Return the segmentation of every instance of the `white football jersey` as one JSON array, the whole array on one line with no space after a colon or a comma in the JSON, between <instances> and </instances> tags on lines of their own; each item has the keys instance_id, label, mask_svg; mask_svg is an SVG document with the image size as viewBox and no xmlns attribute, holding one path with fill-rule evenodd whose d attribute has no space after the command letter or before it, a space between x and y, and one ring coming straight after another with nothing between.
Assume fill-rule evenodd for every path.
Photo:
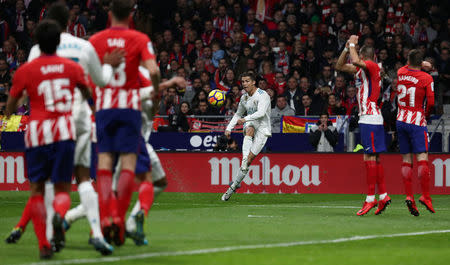
<instances>
[{"instance_id":1,"label":"white football jersey","mask_svg":"<svg viewBox=\"0 0 450 265\"><path fill-rule=\"evenodd\" d=\"M57 49L57 55L74 61L80 64L87 75L89 74L93 81L96 85L102 87L108 84L113 75L113 70L111 65L102 65L94 48L90 42L67 33L61 33L60 38L60 43ZM31 50L28 59L30 61L40 56L41 52L38 45L36 43ZM75 95L74 106L80 105L82 101L81 95L77 88Z\"/></svg>"},{"instance_id":2,"label":"white football jersey","mask_svg":"<svg viewBox=\"0 0 450 265\"><path fill-rule=\"evenodd\" d=\"M250 124L254 126L256 130L262 133L267 136L271 136L271 123L270 119L271 113L271 103L270 96L263 90L258 88L252 96L251 96L246 93L242 95L236 112L226 129L227 131L231 131L237 123L238 119L243 117L246 121L245 125ZM242 116L246 113L245 117Z\"/></svg>"},{"instance_id":3,"label":"white football jersey","mask_svg":"<svg viewBox=\"0 0 450 265\"><path fill-rule=\"evenodd\" d=\"M143 137L147 142L149 138L152 130L153 116L152 107L153 109L153 103L151 99L146 99L141 101L141 111L142 123L141 132ZM140 89L141 97L142 99L144 96L144 94L150 94L153 90L153 86L148 87ZM142 74L145 77L150 80L151 80L149 71L144 67L140 66L139 65L139 70Z\"/></svg>"}]
</instances>

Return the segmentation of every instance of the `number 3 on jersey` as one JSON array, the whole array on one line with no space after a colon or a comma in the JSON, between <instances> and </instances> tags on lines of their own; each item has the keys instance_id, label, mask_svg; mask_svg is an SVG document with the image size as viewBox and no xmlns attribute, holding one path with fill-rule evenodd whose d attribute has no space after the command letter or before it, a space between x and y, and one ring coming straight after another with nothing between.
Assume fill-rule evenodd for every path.
<instances>
[{"instance_id":1,"label":"number 3 on jersey","mask_svg":"<svg viewBox=\"0 0 450 265\"><path fill-rule=\"evenodd\" d=\"M112 78L110 82L111 86L116 87L122 87L125 85L127 77L126 74L125 69L126 65L125 62L122 62L114 71L114 73Z\"/></svg>"},{"instance_id":2,"label":"number 3 on jersey","mask_svg":"<svg viewBox=\"0 0 450 265\"><path fill-rule=\"evenodd\" d=\"M415 95L416 87L410 87L408 88L404 85L398 85L398 94L399 92L398 99L398 104L401 106L407 106L407 102L404 102L408 99L403 99L408 95L409 97L409 102L408 106L411 107L415 107Z\"/></svg>"},{"instance_id":3,"label":"number 3 on jersey","mask_svg":"<svg viewBox=\"0 0 450 265\"><path fill-rule=\"evenodd\" d=\"M72 105L72 94L68 87L70 86L70 80L66 78L58 78L60 79L45 80L40 83L38 87L38 94L44 96L45 108L48 112L67 112L71 111Z\"/></svg>"}]
</instances>

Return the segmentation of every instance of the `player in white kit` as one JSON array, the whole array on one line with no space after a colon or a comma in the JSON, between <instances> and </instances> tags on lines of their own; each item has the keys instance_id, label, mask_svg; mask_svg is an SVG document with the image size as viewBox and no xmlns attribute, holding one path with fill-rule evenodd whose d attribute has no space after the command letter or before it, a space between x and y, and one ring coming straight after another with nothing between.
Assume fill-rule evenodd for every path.
<instances>
[{"instance_id":1,"label":"player in white kit","mask_svg":"<svg viewBox=\"0 0 450 265\"><path fill-rule=\"evenodd\" d=\"M106 255L112 253L113 248L104 240L100 226L99 217L98 195L91 184L89 170L91 166L91 116L92 112L87 101L82 98L80 92L76 88L74 103L72 111L75 123L77 140L76 141L74 165L75 165L74 175L76 176L81 205L86 209L86 213L93 235L91 242L95 249ZM61 36L61 40L57 50L57 55L66 58L70 59L80 64L84 70L86 75L90 76L95 84L102 87L108 84L113 75L113 68L111 65L117 66L121 61L123 57L123 51L118 50L102 58L106 64L102 65L94 48L88 41L75 37L68 33L62 31ZM51 6L47 18L56 20L61 26L61 28L66 29L69 18L69 12L66 6L59 3L57 3ZM48 182L46 185L45 200L47 215L47 223L51 222L53 215L53 209L52 205L54 193L53 190L53 184ZM35 45L31 49L28 62L40 56L39 46ZM48 229L47 236L51 238L52 229Z\"/></svg>"},{"instance_id":2,"label":"player in white kit","mask_svg":"<svg viewBox=\"0 0 450 265\"><path fill-rule=\"evenodd\" d=\"M270 120L271 112L271 105L270 96L263 90L256 87L256 82L254 74L246 72L240 76L242 86L246 92L241 98L237 111L228 125L225 131L225 136L230 137L231 131L236 124L244 124L244 138L242 148L242 161L240 169L237 176L226 192L223 195L221 199L226 202L236 190L246 175L249 169L249 166L263 148L267 140L271 135L271 124ZM247 116L243 116L246 112Z\"/></svg>"}]
</instances>

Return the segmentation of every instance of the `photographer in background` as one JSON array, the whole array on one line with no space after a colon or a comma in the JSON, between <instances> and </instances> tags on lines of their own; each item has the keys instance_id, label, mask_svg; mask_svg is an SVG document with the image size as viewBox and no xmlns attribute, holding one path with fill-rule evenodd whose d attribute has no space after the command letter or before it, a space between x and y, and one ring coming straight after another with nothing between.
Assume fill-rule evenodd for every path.
<instances>
[{"instance_id":1,"label":"photographer in background","mask_svg":"<svg viewBox=\"0 0 450 265\"><path fill-rule=\"evenodd\" d=\"M313 125L310 129L310 133L309 138L310 142L315 148L317 152L334 152L334 148L338 142L338 133L336 129L329 120L329 116L327 112L325 112L320 115L320 118L316 125Z\"/></svg>"},{"instance_id":2,"label":"photographer in background","mask_svg":"<svg viewBox=\"0 0 450 265\"><path fill-rule=\"evenodd\" d=\"M238 145L236 140L230 137L229 139L226 135L222 135L217 138L217 143L214 147L214 151L233 152L238 152Z\"/></svg>"}]
</instances>

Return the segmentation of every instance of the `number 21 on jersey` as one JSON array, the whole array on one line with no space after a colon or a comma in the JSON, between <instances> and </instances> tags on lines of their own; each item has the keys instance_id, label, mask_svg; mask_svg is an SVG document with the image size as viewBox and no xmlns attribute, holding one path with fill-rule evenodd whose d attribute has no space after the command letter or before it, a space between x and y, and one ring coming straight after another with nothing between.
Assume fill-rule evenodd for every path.
<instances>
[{"instance_id":1,"label":"number 21 on jersey","mask_svg":"<svg viewBox=\"0 0 450 265\"><path fill-rule=\"evenodd\" d=\"M408 88L404 85L399 85L397 86L398 90L398 103L400 106L404 106L415 107L415 95L416 87L410 87Z\"/></svg>"}]
</instances>

